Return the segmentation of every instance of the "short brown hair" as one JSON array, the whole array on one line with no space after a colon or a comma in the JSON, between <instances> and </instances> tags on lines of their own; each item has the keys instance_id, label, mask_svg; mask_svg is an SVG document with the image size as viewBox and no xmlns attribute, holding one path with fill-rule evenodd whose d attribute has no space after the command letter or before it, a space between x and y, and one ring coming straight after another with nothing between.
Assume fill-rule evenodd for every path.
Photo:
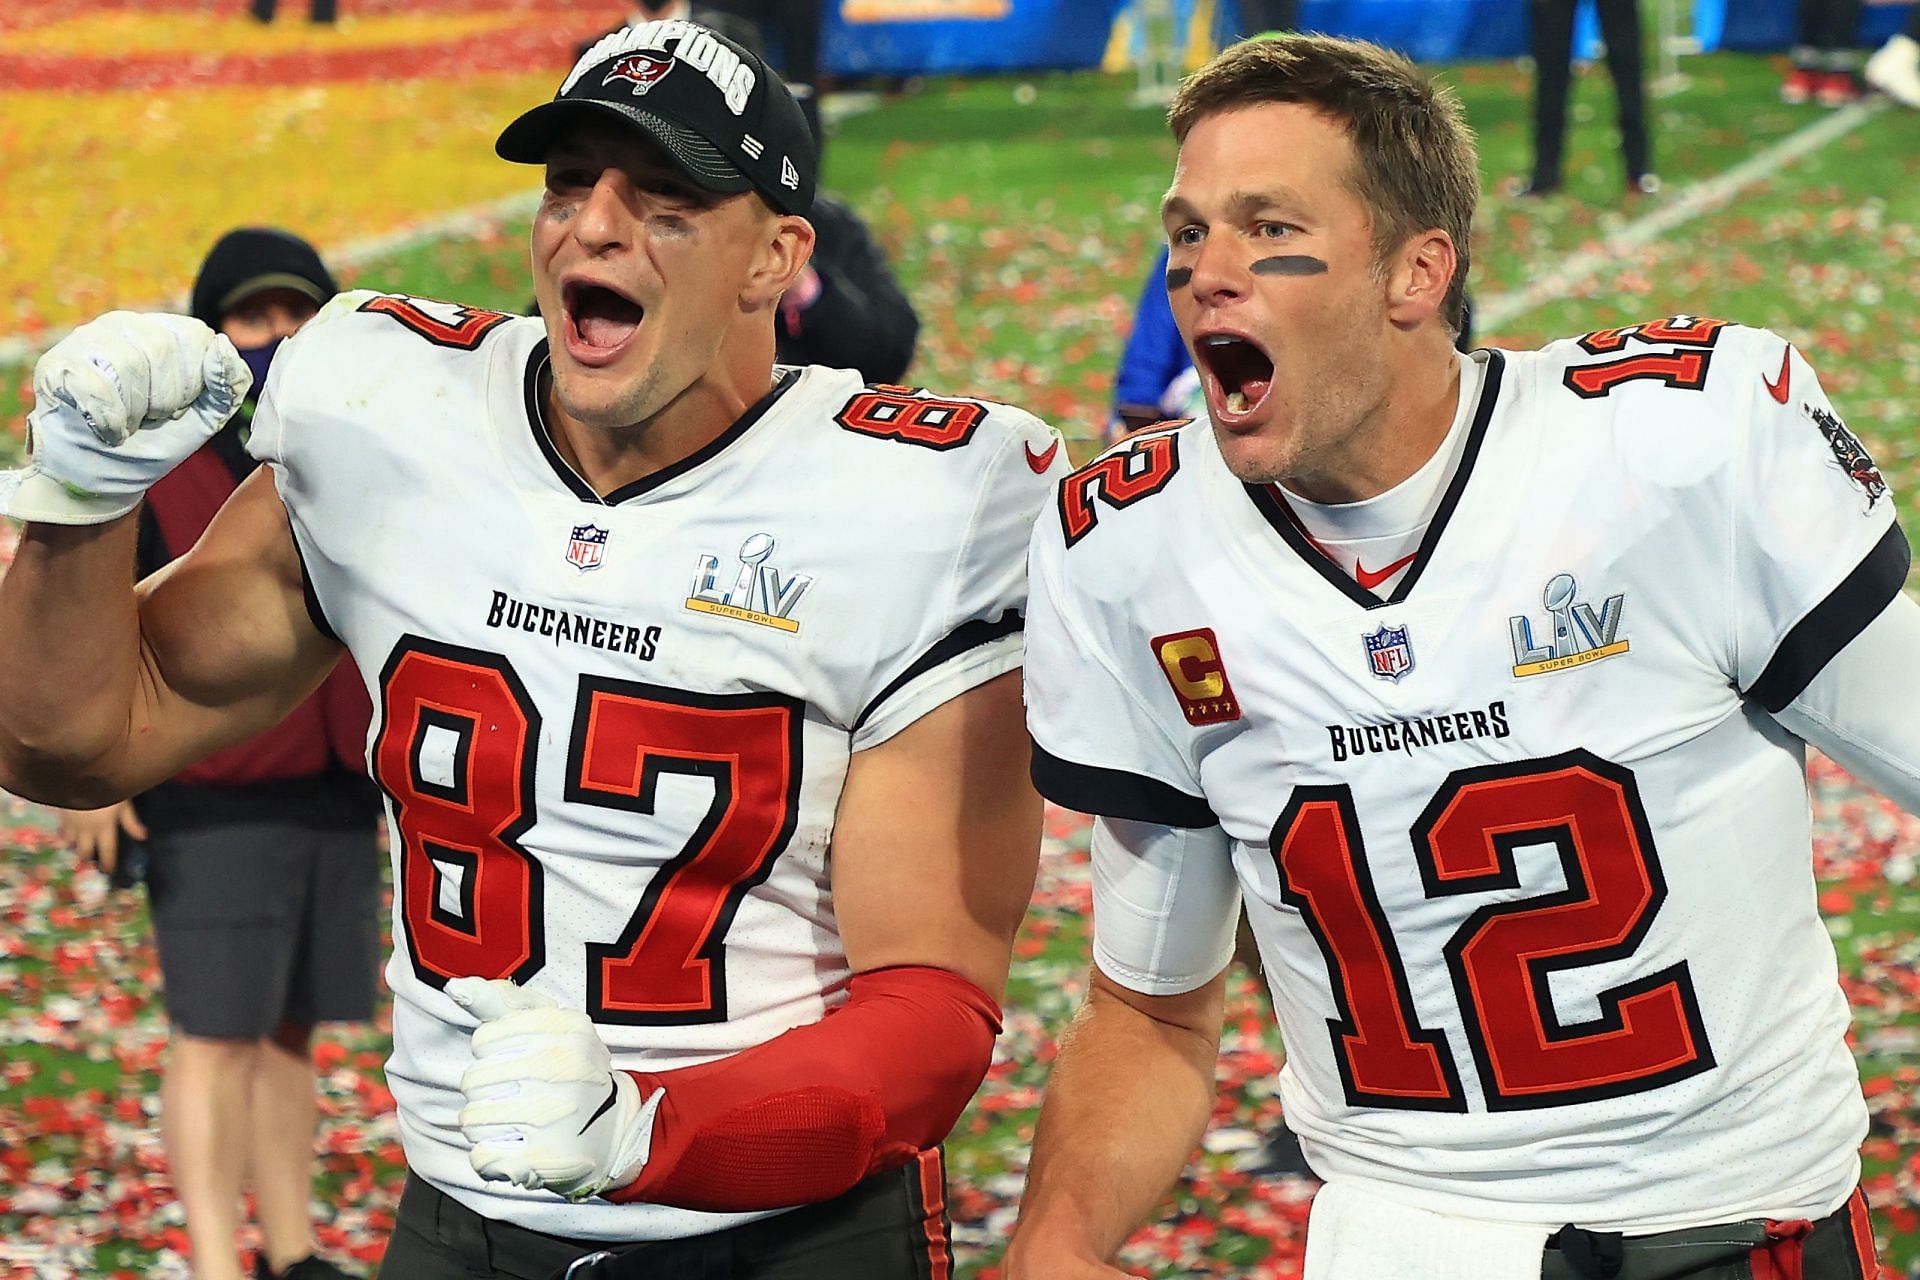
<instances>
[{"instance_id":1,"label":"short brown hair","mask_svg":"<svg viewBox=\"0 0 1920 1280\"><path fill-rule=\"evenodd\" d=\"M1451 89L1428 81L1408 58L1370 43L1318 35L1290 35L1247 40L1225 50L1182 83L1168 111L1171 130L1180 143L1201 119L1221 112L1268 103L1300 103L1345 126L1359 162L1348 184L1372 211L1375 260L1380 263L1410 236L1433 227L1445 231L1454 243L1458 262L1442 308L1443 319L1457 334L1463 323L1471 225L1479 191L1478 149L1458 98Z\"/></svg>"}]
</instances>

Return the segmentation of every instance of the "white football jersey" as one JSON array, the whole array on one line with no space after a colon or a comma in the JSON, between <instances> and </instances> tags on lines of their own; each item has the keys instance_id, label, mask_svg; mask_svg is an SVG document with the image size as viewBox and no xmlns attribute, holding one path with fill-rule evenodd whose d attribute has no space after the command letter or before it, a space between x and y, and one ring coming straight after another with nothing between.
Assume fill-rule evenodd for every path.
<instances>
[{"instance_id":1,"label":"white football jersey","mask_svg":"<svg viewBox=\"0 0 1920 1280\"><path fill-rule=\"evenodd\" d=\"M1441 1213L1636 1233L1752 1217L1817 1217L1838 1207L1855 1183L1866 1122L1832 945L1816 910L1802 746L1771 718L1896 594L1909 558L1880 474L1828 404L1811 368L1775 334L1682 316L1517 353L1486 352L1468 442L1414 563L1385 600L1363 589L1308 542L1269 489L1232 478L1204 421L1134 437L1068 478L1034 540L1026 679L1038 783L1057 803L1112 818L1190 830L1178 840L1096 840L1096 958L1115 980L1157 994L1197 987L1226 963L1219 918L1242 893L1266 968L1288 1057L1280 1081L1287 1119L1317 1172Z\"/></svg>"},{"instance_id":2,"label":"white football jersey","mask_svg":"<svg viewBox=\"0 0 1920 1280\"><path fill-rule=\"evenodd\" d=\"M828 863L835 814L852 753L884 741L936 706L1021 664L1026 542L1064 463L1054 432L1017 408L862 384L857 374L815 367L776 370L777 386L709 447L602 500L567 466L546 431L538 386L547 355L541 322L420 300L355 293L332 304L276 358L250 447L272 465L308 578L312 614L353 652L376 706L368 758L387 799L394 855L394 1052L388 1072L410 1167L475 1211L553 1235L640 1241L704 1233L756 1215L708 1215L654 1205L568 1202L476 1176L456 1121L474 1021L443 993L452 976L510 977L591 1015L619 1066L655 1071L695 1065L759 1044L838 1005L849 973L834 914Z\"/></svg>"}]
</instances>

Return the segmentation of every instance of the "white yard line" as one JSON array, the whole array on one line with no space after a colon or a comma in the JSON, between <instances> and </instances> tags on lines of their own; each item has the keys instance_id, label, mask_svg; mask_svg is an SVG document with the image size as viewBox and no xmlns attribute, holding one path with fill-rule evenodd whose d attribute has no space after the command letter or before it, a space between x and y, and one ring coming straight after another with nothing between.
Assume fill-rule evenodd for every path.
<instances>
[{"instance_id":1,"label":"white yard line","mask_svg":"<svg viewBox=\"0 0 1920 1280\"><path fill-rule=\"evenodd\" d=\"M1624 226L1596 248L1578 253L1522 290L1479 300L1472 313L1476 337L1495 335L1517 319L1548 303L1575 296L1578 287L1609 270L1623 268L1628 253L1663 237L1676 228L1728 203L1739 193L1778 174L1793 163L1855 130L1887 103L1877 96L1845 107L1792 134L1719 175L1689 187L1677 199Z\"/></svg>"},{"instance_id":2,"label":"white yard line","mask_svg":"<svg viewBox=\"0 0 1920 1280\"><path fill-rule=\"evenodd\" d=\"M518 214L532 215L540 196L540 188L531 189L458 210L390 234L353 241L323 255L331 266L358 267L369 261L443 238L475 236L498 222Z\"/></svg>"},{"instance_id":3,"label":"white yard line","mask_svg":"<svg viewBox=\"0 0 1920 1280\"><path fill-rule=\"evenodd\" d=\"M518 214L531 214L540 194L537 188L449 212L389 234L360 239L332 248L322 248L322 256L334 270L360 265L440 239L476 236L494 224ZM50 330L32 339L0 335L0 368L27 363L70 330ZM184 310L189 301L184 295L127 307L133 310Z\"/></svg>"}]
</instances>

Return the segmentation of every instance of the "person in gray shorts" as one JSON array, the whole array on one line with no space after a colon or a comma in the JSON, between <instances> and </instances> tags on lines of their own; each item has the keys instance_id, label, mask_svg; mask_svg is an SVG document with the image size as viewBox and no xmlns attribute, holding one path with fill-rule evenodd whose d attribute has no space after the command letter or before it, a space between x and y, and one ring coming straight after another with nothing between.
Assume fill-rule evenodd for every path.
<instances>
[{"instance_id":1,"label":"person in gray shorts","mask_svg":"<svg viewBox=\"0 0 1920 1280\"><path fill-rule=\"evenodd\" d=\"M125 880L144 856L172 1041L162 1089L162 1130L173 1183L186 1215L196 1280L243 1280L234 1244L248 1172L264 1243L252 1272L256 1280L333 1280L348 1274L315 1255L310 1210L317 1105L309 1038L316 1022L372 1018L379 951L378 796L363 767L370 704L353 663L344 660L315 694L267 733L207 758L135 799L106 809L61 813L62 832L77 851ZM194 287L193 312L233 340L262 387L274 349L337 291L313 247L284 231L247 227L225 235L208 255ZM243 449L251 402L222 431L149 492L140 519L137 572L143 579L192 547L228 495L255 465Z\"/></svg>"}]
</instances>

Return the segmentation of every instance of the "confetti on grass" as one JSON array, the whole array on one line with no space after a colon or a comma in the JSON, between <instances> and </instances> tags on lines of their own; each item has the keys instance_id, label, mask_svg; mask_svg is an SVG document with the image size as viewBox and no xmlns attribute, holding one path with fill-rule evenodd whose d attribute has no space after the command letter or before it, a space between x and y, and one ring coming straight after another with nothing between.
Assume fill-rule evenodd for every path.
<instances>
[{"instance_id":1,"label":"confetti on grass","mask_svg":"<svg viewBox=\"0 0 1920 1280\"><path fill-rule=\"evenodd\" d=\"M109 890L97 869L75 866L54 844L45 812L8 797L0 803L0 1039L9 1046L0 1075L0 1261L21 1276L138 1275L186 1277L185 1239L159 1143L156 1093L166 1038L142 896ZM1811 768L1817 868L1833 917L1874 1126L1866 1145L1866 1185L1882 1240L1920 1233L1920 945L1914 939L1920 899L1913 877L1920 823L1855 786L1836 766L1816 757ZM1042 1088L1060 1029L1084 996L1090 895L1084 818L1049 809L1042 872L1012 978L1006 1025L987 1082L948 1144L961 1275L991 1278L1015 1216ZM1261 993L1237 970L1230 991L1219 1102L1202 1152L1157 1221L1130 1240L1122 1258L1128 1268L1150 1276L1297 1277L1311 1182L1247 1174L1236 1167L1281 1121L1272 1078L1280 1052ZM390 1024L385 1006L375 1025L325 1027L315 1054L323 1091L317 1201L322 1248L339 1257L376 1262L391 1226L403 1172L391 1097L381 1071ZM11 539L0 531L0 564L11 558Z\"/></svg>"},{"instance_id":2,"label":"confetti on grass","mask_svg":"<svg viewBox=\"0 0 1920 1280\"><path fill-rule=\"evenodd\" d=\"M1079 458L1104 415L1111 370L1149 257L1171 149L1158 125L1083 116L1102 89L1045 85L1044 98L1075 111L1073 128L979 141L975 116L1003 88L961 86L891 105L884 124L903 136L876 145L856 121L834 144L829 177L847 183L899 265L926 322L917 382L1026 403L1073 434ZM158 1140L156 1089L166 1041L143 903L51 847L45 813L0 796L0 1276L187 1276L185 1237ZM1911 196L1885 200L1855 184L1876 167L1839 154L1812 185L1778 182L1688 239L1648 246L1584 297L1529 317L1521 342L1698 307L1780 328L1813 355L1895 481L1914 475L1912 386L1920 381L1920 240ZM76 114L98 119L82 145L125 198L93 199L112 216L72 219L51 208L0 230L0 332L30 334L112 305L144 302L184 287L182 244L207 244L231 215L231 186L124 169L122 141L137 138L145 157L170 140L180 164L206 161L205 121L153 92L138 131L128 131L117 98L0 95L0 163L18 192L67 190ZM1872 1113L1865 1178L1883 1243L1892 1238L1911 1277L1920 1212L1920 899L1914 885L1919 827L1818 759L1812 769L1817 869L1856 1017L1853 1036ZM236 144L248 175L297 150L301 172L341 172L340 149L374 136L406 159L406 174L271 186L272 217L335 244L438 211L419 204L428 188L459 204L499 194L489 122L524 96L550 93L550 75L463 82L462 138L450 138L439 84L381 85L387 114L372 112L368 90L292 85ZM961 1277L993 1277L1017 1209L1042 1086L1060 1030L1086 992L1086 823L1054 809L1039 892L1019 942L1006 1027L988 1081L949 1144ZM1310 1182L1248 1175L1240 1167L1280 1120L1271 1074L1280 1053L1259 991L1235 976L1214 1126L1179 1191L1123 1255L1128 1269L1153 1276L1297 1277ZM403 1170L383 1062L385 1019L370 1028L326 1028L316 1052L324 1096L317 1203L323 1250L372 1266L390 1229ZM1616 230L1628 214L1596 198L1615 182L1588 129L1575 142L1569 179L1586 195L1540 206L1492 198L1476 237L1476 277L1489 297ZM1663 106L1663 168L1675 182L1716 172L1753 144L1799 126L1772 104L1772 73L1734 58L1691 61L1701 92ZM422 252L434 281L364 281L478 300L525 298L520 246L458 241ZM1490 176L1512 171L1525 151L1522 73L1494 67L1456 69L1470 108L1499 105L1478 121ZM0 5L0 37L73 17L85 0L12 0ZM369 18L490 11L489 3L348 0ZM141 12L237 15L238 0L140 0ZM27 232L29 226L86 227L84 252ZM25 370L1 371L0 404L25 401ZM190 101L224 127L222 91L207 89ZM1033 150L1045 153L1045 183L1010 166ZM222 46L223 59L277 56L272 50ZM1713 77L1745 75L1754 83L1731 92ZM11 557L11 533L0 524L0 564ZM1868 130L1904 128L1890 113ZM184 200L205 187L208 207Z\"/></svg>"}]
</instances>

